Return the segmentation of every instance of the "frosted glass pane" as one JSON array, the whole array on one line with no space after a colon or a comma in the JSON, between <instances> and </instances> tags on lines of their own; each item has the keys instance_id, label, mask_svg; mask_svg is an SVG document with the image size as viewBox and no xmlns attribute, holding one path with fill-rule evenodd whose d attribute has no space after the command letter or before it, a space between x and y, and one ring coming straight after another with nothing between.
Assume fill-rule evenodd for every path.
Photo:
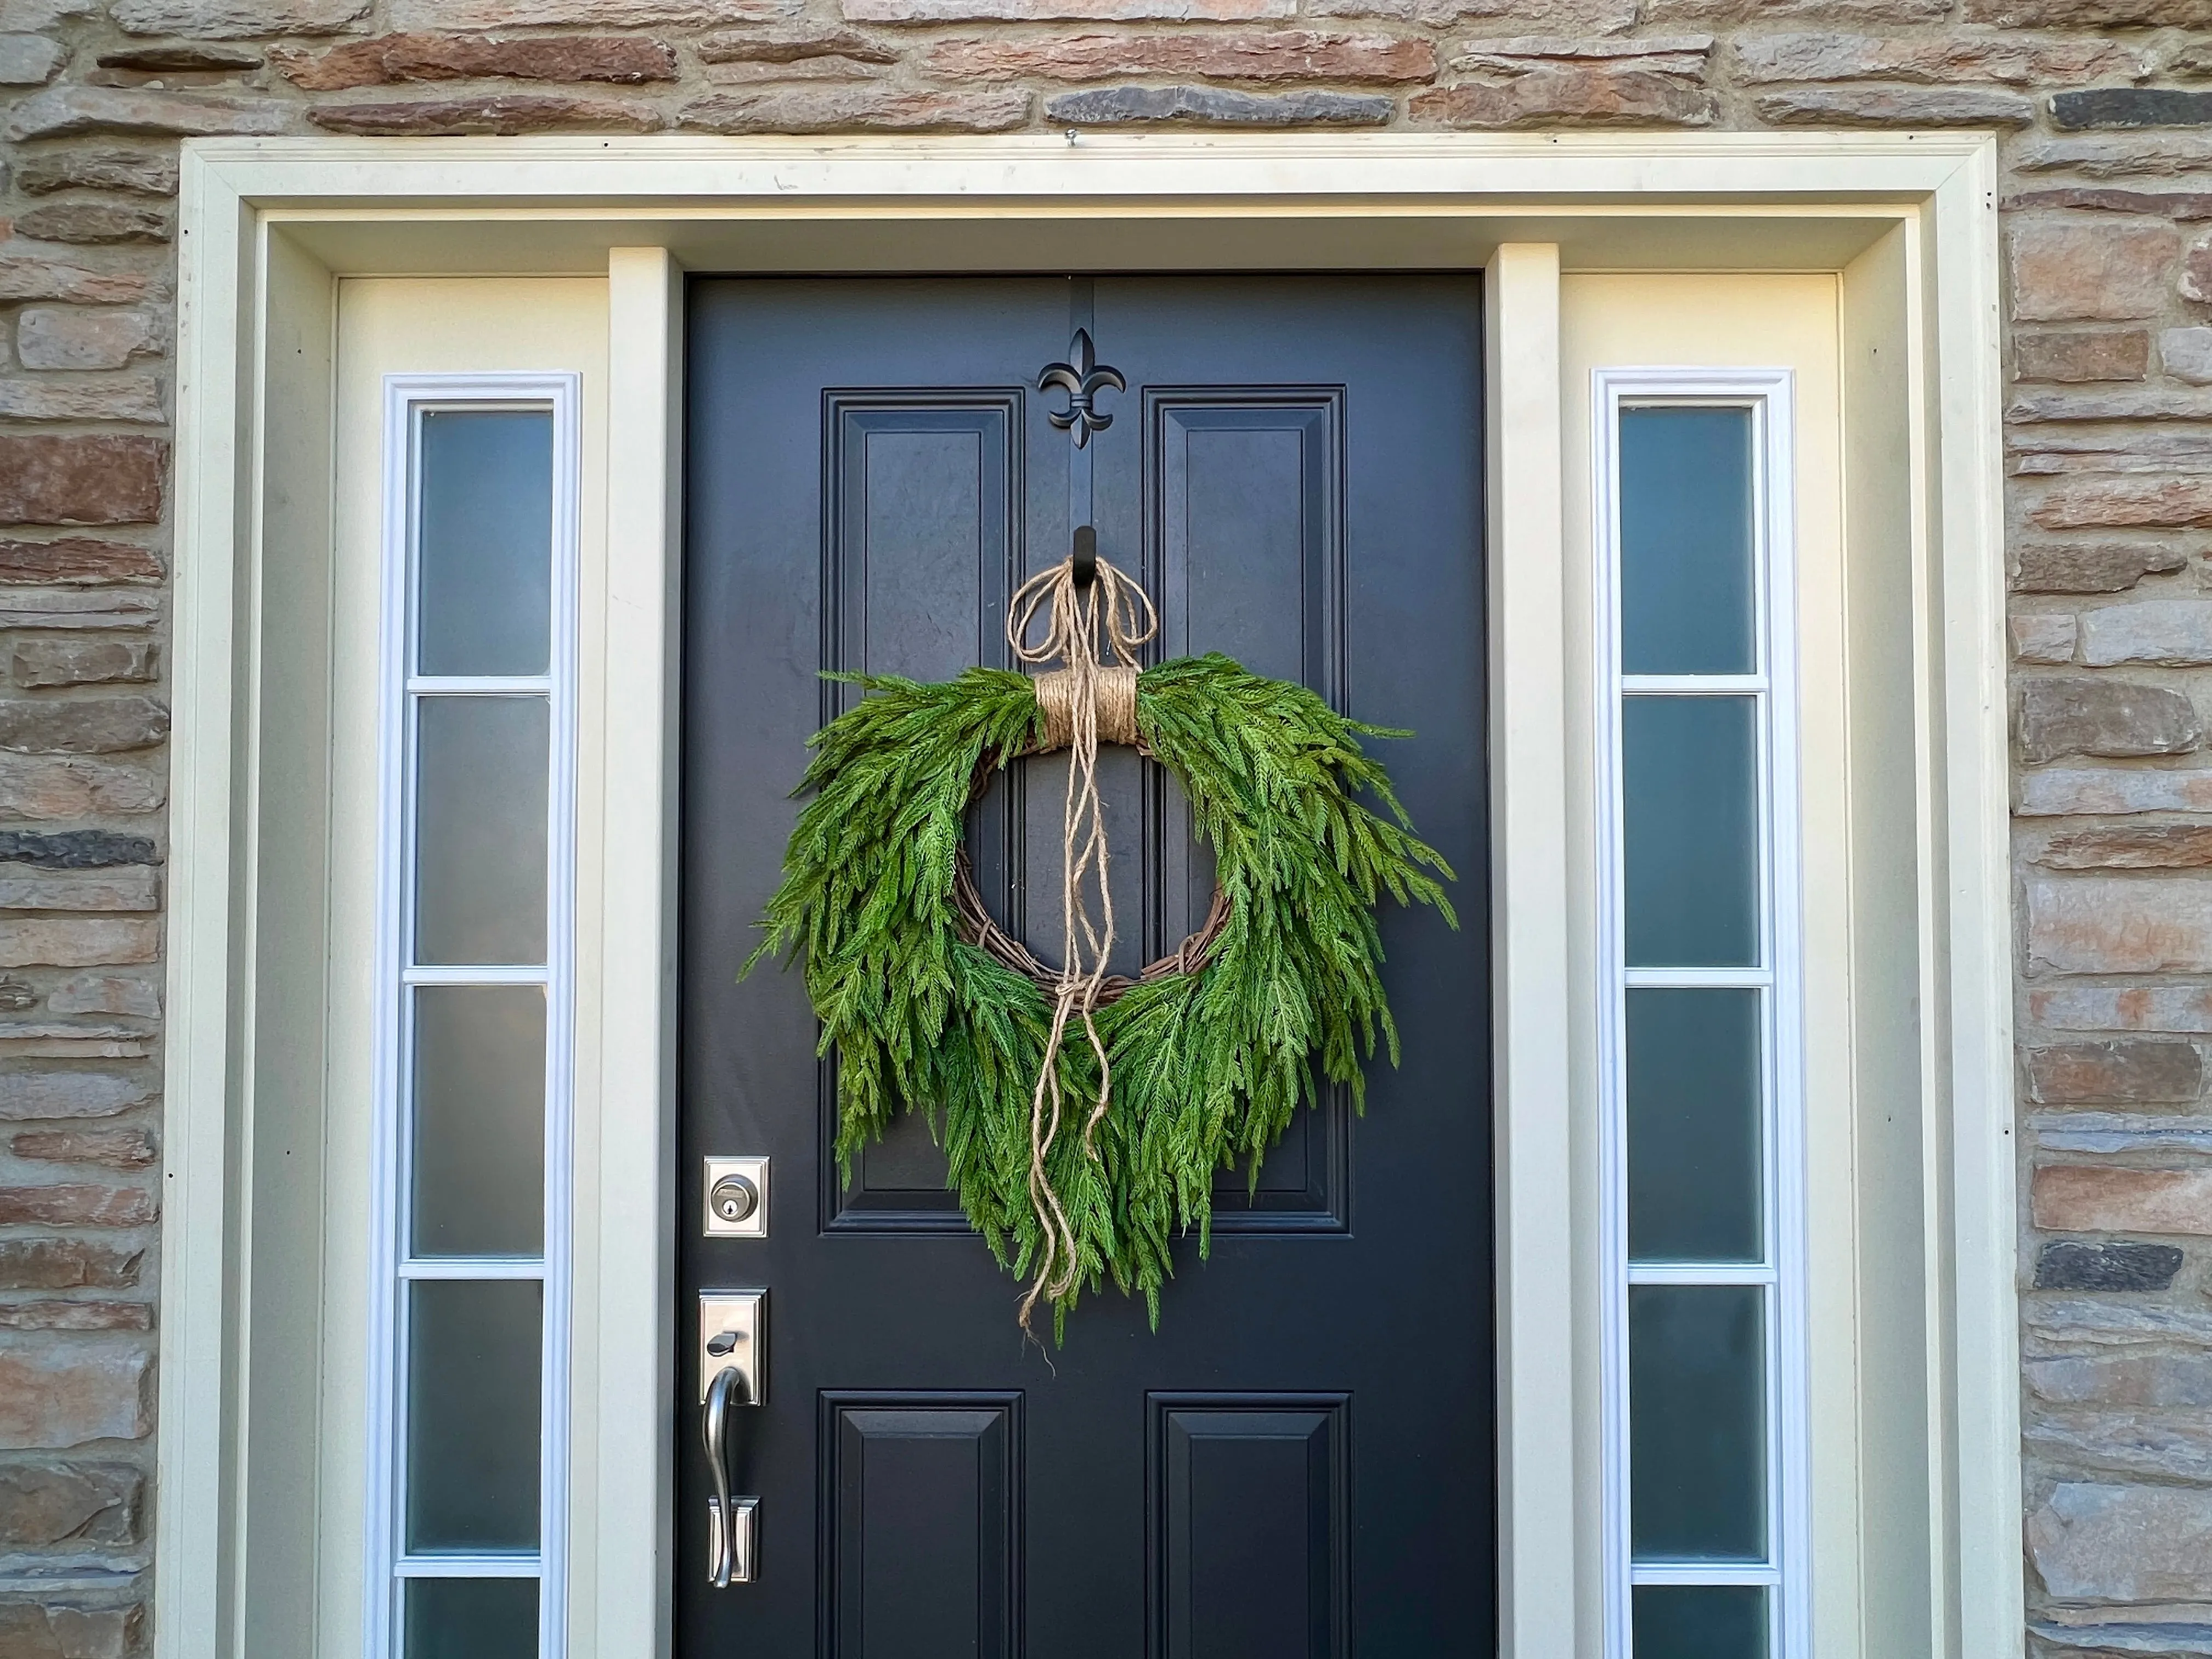
<instances>
[{"instance_id":1,"label":"frosted glass pane","mask_svg":"<svg viewBox=\"0 0 2212 1659\"><path fill-rule=\"evenodd\" d=\"M490 1255L535 1256L542 1254L546 1013L545 994L537 987L425 987L415 991L412 1249L417 1255Z\"/></svg>"},{"instance_id":2,"label":"frosted glass pane","mask_svg":"<svg viewBox=\"0 0 2212 1659\"><path fill-rule=\"evenodd\" d=\"M1752 411L1747 408L1671 408L1624 410L1620 416L1622 667L1626 673L1735 673L1755 672Z\"/></svg>"},{"instance_id":3,"label":"frosted glass pane","mask_svg":"<svg viewBox=\"0 0 2212 1659\"><path fill-rule=\"evenodd\" d=\"M1632 1551L1637 1559L1762 1559L1765 1552L1762 1288L1756 1286L1635 1285L1629 1288Z\"/></svg>"},{"instance_id":4,"label":"frosted glass pane","mask_svg":"<svg viewBox=\"0 0 2212 1659\"><path fill-rule=\"evenodd\" d=\"M1749 1261L1762 1259L1760 994L1751 989L1638 988L1626 992L1629 1247L1632 1260L1662 1261Z\"/></svg>"},{"instance_id":5,"label":"frosted glass pane","mask_svg":"<svg viewBox=\"0 0 2212 1659\"><path fill-rule=\"evenodd\" d=\"M514 1579L413 1579L405 1585L404 1659L533 1659L538 1651L538 1581L534 1578Z\"/></svg>"},{"instance_id":6,"label":"frosted glass pane","mask_svg":"<svg viewBox=\"0 0 2212 1659\"><path fill-rule=\"evenodd\" d=\"M1758 957L1757 714L1753 697L1629 696L1623 700L1622 744L1624 793L1626 959L1631 965L1678 966L1755 965Z\"/></svg>"},{"instance_id":7,"label":"frosted glass pane","mask_svg":"<svg viewBox=\"0 0 2212 1659\"><path fill-rule=\"evenodd\" d=\"M427 410L421 417L417 596L418 672L428 676L543 675L550 667L553 477L551 414L543 410Z\"/></svg>"},{"instance_id":8,"label":"frosted glass pane","mask_svg":"<svg viewBox=\"0 0 2212 1659\"><path fill-rule=\"evenodd\" d=\"M538 1546L541 1286L538 1281L417 1281L410 1283L407 1409L407 1548L413 1552L467 1550L535 1551Z\"/></svg>"},{"instance_id":9,"label":"frosted glass pane","mask_svg":"<svg viewBox=\"0 0 2212 1659\"><path fill-rule=\"evenodd\" d=\"M1638 1586L1633 1591L1633 1648L1635 1659L1764 1659L1768 1651L1767 1589L1759 1586Z\"/></svg>"},{"instance_id":10,"label":"frosted glass pane","mask_svg":"<svg viewBox=\"0 0 2212 1659\"><path fill-rule=\"evenodd\" d=\"M545 961L550 711L544 697L422 697L417 717L416 961L429 964L542 964Z\"/></svg>"}]
</instances>

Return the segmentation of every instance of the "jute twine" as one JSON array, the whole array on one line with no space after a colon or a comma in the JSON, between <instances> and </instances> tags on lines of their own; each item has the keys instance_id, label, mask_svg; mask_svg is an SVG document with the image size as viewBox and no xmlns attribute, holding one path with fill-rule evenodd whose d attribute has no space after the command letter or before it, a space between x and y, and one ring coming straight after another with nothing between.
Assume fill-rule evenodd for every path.
<instances>
[{"instance_id":1,"label":"jute twine","mask_svg":"<svg viewBox=\"0 0 2212 1659\"><path fill-rule=\"evenodd\" d=\"M1105 824L1097 766L1099 742L1135 744L1138 652L1157 633L1157 613L1141 587L1103 558L1096 562L1094 580L1079 586L1072 558L1024 583L1010 604L1006 638L1017 659L1035 665L1058 660L1063 666L1035 675L1036 696L1045 719L1042 748L1070 750L1063 820L1063 960L1053 982L1054 1014L1032 1099L1029 1191L1043 1241L1035 1274L1019 1311L1024 1331L1040 1299L1057 1300L1078 1287L1081 1272L1073 1227L1048 1175L1047 1158L1061 1128L1064 1105L1056 1061L1071 1022L1079 1018L1098 1064L1098 1089L1084 1126L1085 1152L1096 1158L1095 1134L1110 1100L1110 1064L1095 1022L1115 935ZM1046 621L1043 639L1031 646L1027 638L1041 613ZM1114 661L1099 660L1101 627Z\"/></svg>"}]
</instances>

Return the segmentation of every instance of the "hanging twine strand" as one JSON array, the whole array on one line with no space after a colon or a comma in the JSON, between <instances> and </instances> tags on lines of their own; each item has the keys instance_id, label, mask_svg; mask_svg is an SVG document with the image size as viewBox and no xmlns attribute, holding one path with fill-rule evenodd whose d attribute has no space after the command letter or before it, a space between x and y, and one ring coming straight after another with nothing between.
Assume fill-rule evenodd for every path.
<instances>
[{"instance_id":1,"label":"hanging twine strand","mask_svg":"<svg viewBox=\"0 0 2212 1659\"><path fill-rule=\"evenodd\" d=\"M1157 612L1140 586L1102 558L1091 583L1079 586L1073 557L1024 582L1010 604L1006 639L1017 660L1034 665L1057 660L1064 665L1033 677L1045 729L1040 749L1071 750L1063 816L1063 962L1054 985L1054 1014L1032 1100L1029 1190L1042 1241L1035 1275L1019 1310L1024 1331L1040 1299L1058 1300L1076 1288L1082 1276L1074 1231L1048 1175L1047 1158L1061 1127L1063 1104L1057 1062L1071 1020L1079 1018L1099 1067L1097 1093L1084 1127L1085 1152L1096 1158L1095 1133L1109 1109L1111 1068L1094 1018L1115 936L1103 810L1096 768L1099 743L1135 744L1138 652L1158 631ZM1044 637L1034 646L1026 641L1040 615L1044 617ZM1114 660L1100 662L1101 627Z\"/></svg>"}]
</instances>

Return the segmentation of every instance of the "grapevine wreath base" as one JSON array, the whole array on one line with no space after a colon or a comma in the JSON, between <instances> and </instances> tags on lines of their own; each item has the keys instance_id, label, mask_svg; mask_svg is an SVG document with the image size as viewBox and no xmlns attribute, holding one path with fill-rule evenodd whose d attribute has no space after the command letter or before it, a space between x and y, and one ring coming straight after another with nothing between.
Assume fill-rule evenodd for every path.
<instances>
[{"instance_id":1,"label":"grapevine wreath base","mask_svg":"<svg viewBox=\"0 0 2212 1659\"><path fill-rule=\"evenodd\" d=\"M1395 1065L1399 1047L1379 978L1378 899L1433 905L1456 926L1440 882L1452 872L1413 832L1381 764L1363 753L1360 738L1406 736L1344 718L1304 686L1252 673L1218 653L1136 667L1152 613L1139 589L1103 561L1089 583L1066 563L1027 584L1012 606L1008 635L1021 660L1066 665L1037 675L975 667L944 684L854 675L866 696L815 736L801 810L756 955L803 953L805 987L839 1062L837 1158L848 1182L854 1158L902 1109L922 1109L945 1150L960 1205L1003 1265L1032 1278L1021 1316L1048 1303L1059 1333L1086 1285L1142 1292L1155 1325L1173 1237L1195 1226L1206 1249L1214 1171L1243 1164L1255 1184L1261 1160L1301 1105L1316 1104L1322 1079L1347 1086L1357 1107L1379 1032ZM1114 931L1094 759L1099 742L1132 744L1175 775L1216 859L1218 890L1200 930L1133 981L1104 974ZM1017 757L1069 748L1063 968L1050 969L991 921L961 844L970 801ZM1049 623L1042 646L1024 641L1041 610ZM1101 622L1115 660L1097 659Z\"/></svg>"}]
</instances>

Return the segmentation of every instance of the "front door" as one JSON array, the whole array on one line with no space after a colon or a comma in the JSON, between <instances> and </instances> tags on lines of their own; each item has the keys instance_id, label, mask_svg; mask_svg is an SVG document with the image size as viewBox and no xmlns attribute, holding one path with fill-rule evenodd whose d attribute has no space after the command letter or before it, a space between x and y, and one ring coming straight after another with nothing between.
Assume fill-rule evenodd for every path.
<instances>
[{"instance_id":1,"label":"front door","mask_svg":"<svg viewBox=\"0 0 2212 1659\"><path fill-rule=\"evenodd\" d=\"M1478 284L1470 277L699 280L690 289L683 850L678 1650L769 1659L1342 1659L1489 1653L1493 1627L1492 1252ZM1029 574L1059 561L1087 521L1104 556L1143 580L1160 611L1159 655L1224 651L1258 672L1303 680L1355 717L1414 732L1380 747L1418 829L1456 870L1457 933L1431 913L1385 912L1386 985L1403 1037L1403 1066L1373 1063L1364 1116L1334 1098L1300 1117L1260 1173L1221 1172L1210 1261L1182 1247L1158 1327L1113 1291L1085 1296L1060 1347L1023 1340L1017 1285L965 1224L918 1115L870 1149L846 1186L830 1160L835 1078L796 973L736 977L778 873L809 735L852 696L822 672L854 669L942 679L975 662L1004 666L1006 596ZM1126 750L1103 764L1125 972L1172 949L1205 912L1212 874L1171 785ZM735 1490L759 1498L752 1581L710 1588L696 1330L701 1291L765 1289L767 1403L733 1411ZM978 878L1000 922L1048 961L1057 957L1061 756L1027 761L971 814ZM1065 398L1035 388L1079 325L1127 385L1097 399L1112 422L1079 449L1047 419ZM707 1158L769 1158L766 1237L703 1237Z\"/></svg>"}]
</instances>

